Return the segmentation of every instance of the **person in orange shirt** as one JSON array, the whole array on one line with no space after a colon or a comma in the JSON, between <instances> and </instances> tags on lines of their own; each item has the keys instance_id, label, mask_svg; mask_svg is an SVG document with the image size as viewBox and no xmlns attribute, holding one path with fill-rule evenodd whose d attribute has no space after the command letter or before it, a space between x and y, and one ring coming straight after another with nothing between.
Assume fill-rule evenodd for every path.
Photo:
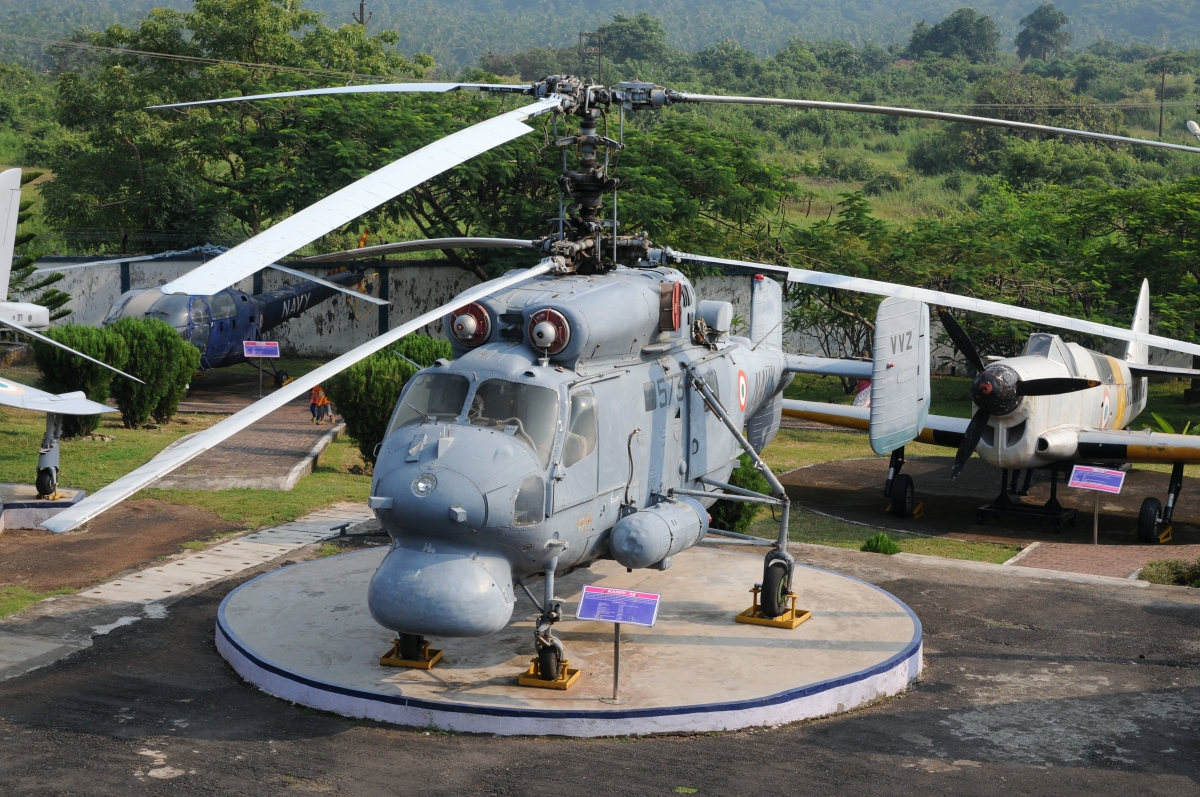
<instances>
[{"instance_id":1,"label":"person in orange shirt","mask_svg":"<svg viewBox=\"0 0 1200 797\"><path fill-rule=\"evenodd\" d=\"M330 403L328 398L325 394L321 385L314 386L310 393L310 412L312 416L312 423L316 424L321 422L325 409Z\"/></svg>"}]
</instances>

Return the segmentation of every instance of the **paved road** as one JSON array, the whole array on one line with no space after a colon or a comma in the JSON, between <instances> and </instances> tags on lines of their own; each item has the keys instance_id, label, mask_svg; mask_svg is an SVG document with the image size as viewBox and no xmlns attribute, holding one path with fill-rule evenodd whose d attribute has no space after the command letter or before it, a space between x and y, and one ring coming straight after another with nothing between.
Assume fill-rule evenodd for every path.
<instances>
[{"instance_id":1,"label":"paved road","mask_svg":"<svg viewBox=\"0 0 1200 797\"><path fill-rule=\"evenodd\" d=\"M907 695L843 717L778 729L711 736L579 741L477 737L389 727L298 709L244 686L214 651L212 626L217 603L236 581L171 605L168 617L116 629L75 657L0 685L0 794L278 794L302 792L341 794L666 795L684 786L701 794L991 794L1200 795L1200 599L1182 588L1084 584L867 554L799 546L802 561L836 568L879 584L908 602L926 624L926 679Z\"/></svg>"}]
</instances>

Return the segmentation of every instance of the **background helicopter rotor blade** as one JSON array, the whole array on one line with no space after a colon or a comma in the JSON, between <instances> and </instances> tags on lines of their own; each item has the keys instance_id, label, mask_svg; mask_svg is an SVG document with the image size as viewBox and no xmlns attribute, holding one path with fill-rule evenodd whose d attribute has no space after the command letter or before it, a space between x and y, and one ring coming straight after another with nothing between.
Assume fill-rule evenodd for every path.
<instances>
[{"instance_id":1,"label":"background helicopter rotor blade","mask_svg":"<svg viewBox=\"0 0 1200 797\"><path fill-rule=\"evenodd\" d=\"M0 319L0 326L6 326L18 333L63 350L103 367L130 380L143 384L143 381L105 363L73 349L48 337L35 332L15 323Z\"/></svg>"},{"instance_id":2,"label":"background helicopter rotor blade","mask_svg":"<svg viewBox=\"0 0 1200 797\"><path fill-rule=\"evenodd\" d=\"M1053 377L1018 381L1016 385L1017 396L1038 396L1061 395L1088 389L1099 386L1100 381L1080 378Z\"/></svg>"},{"instance_id":3,"label":"background helicopter rotor blade","mask_svg":"<svg viewBox=\"0 0 1200 797\"><path fill-rule=\"evenodd\" d=\"M212 295L278 261L285 256L412 188L480 154L530 132L532 128L522 123L532 117L557 110L561 107L561 98L552 96L448 135L368 175L307 207L192 271L160 287L164 294L183 293L194 295Z\"/></svg>"},{"instance_id":4,"label":"background helicopter rotor blade","mask_svg":"<svg viewBox=\"0 0 1200 797\"><path fill-rule=\"evenodd\" d=\"M381 335L280 388L270 395L178 445L161 453L146 464L86 497L63 512L46 521L42 526L56 533L68 531L88 521L168 473L308 391L348 367L422 327L440 320L446 313L528 279L549 272L556 264L547 257L535 267L517 272L477 286L455 298L453 302L440 306Z\"/></svg>"},{"instance_id":5,"label":"background helicopter rotor blade","mask_svg":"<svg viewBox=\"0 0 1200 797\"><path fill-rule=\"evenodd\" d=\"M965 331L945 306L939 306L936 308L939 319L947 333L958 349L977 372L985 370L985 363Z\"/></svg>"},{"instance_id":6,"label":"background helicopter rotor blade","mask_svg":"<svg viewBox=\"0 0 1200 797\"><path fill-rule=\"evenodd\" d=\"M681 93L669 90L667 95L670 103L711 103L779 106L807 109L840 111L920 118L1000 127L1113 142L1200 153L1200 147L1190 146L1102 133L993 118L925 110L851 103L737 96L707 95Z\"/></svg>"},{"instance_id":7,"label":"background helicopter rotor blade","mask_svg":"<svg viewBox=\"0 0 1200 797\"><path fill-rule=\"evenodd\" d=\"M387 254L430 250L480 248L538 248L540 242L525 239L490 238L484 237L453 237L449 238L423 239L391 243L307 257L302 262L308 263L337 262Z\"/></svg>"},{"instance_id":8,"label":"background helicopter rotor blade","mask_svg":"<svg viewBox=\"0 0 1200 797\"><path fill-rule=\"evenodd\" d=\"M873 280L774 265L682 253L666 248L657 256L652 250L651 257L661 257L666 263L689 263L785 274L790 282L878 295L905 298L936 306L942 306L1006 317L1042 326L1067 329L1072 331L1139 343L1155 347L1197 355L1200 351L1199 345L1113 326L1001 303L921 288Z\"/></svg>"},{"instance_id":9,"label":"background helicopter rotor blade","mask_svg":"<svg viewBox=\"0 0 1200 797\"><path fill-rule=\"evenodd\" d=\"M966 464L979 442L990 416L987 410L979 409L973 415L963 436L956 454L950 476L952 480L957 478L965 468Z\"/></svg>"},{"instance_id":10,"label":"background helicopter rotor blade","mask_svg":"<svg viewBox=\"0 0 1200 797\"><path fill-rule=\"evenodd\" d=\"M528 85L457 83L413 82L409 83L371 84L333 87L242 96L149 106L147 110L171 109L291 97L333 95L368 93L442 93L461 90L471 90L484 92L513 93L523 94L531 91L532 86Z\"/></svg>"}]
</instances>

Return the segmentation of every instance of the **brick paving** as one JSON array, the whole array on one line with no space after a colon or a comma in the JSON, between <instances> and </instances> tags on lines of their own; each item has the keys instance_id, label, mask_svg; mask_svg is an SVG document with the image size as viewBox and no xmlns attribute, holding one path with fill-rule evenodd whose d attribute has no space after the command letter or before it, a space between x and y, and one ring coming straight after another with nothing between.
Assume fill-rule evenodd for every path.
<instances>
[{"instance_id":1,"label":"brick paving","mask_svg":"<svg viewBox=\"0 0 1200 797\"><path fill-rule=\"evenodd\" d=\"M285 482L296 467L304 462L324 437L342 429L343 425L312 424L308 405L288 404L183 466L154 485L158 487L186 489L227 489L237 487L254 487L262 489L292 489Z\"/></svg>"},{"instance_id":2,"label":"brick paving","mask_svg":"<svg viewBox=\"0 0 1200 797\"><path fill-rule=\"evenodd\" d=\"M1163 559L1180 559L1194 562L1200 555L1200 545L1174 545L1168 544L1151 546L1139 545L1095 545L1040 542L1017 562L1016 566L1127 578L1148 562Z\"/></svg>"}]
</instances>

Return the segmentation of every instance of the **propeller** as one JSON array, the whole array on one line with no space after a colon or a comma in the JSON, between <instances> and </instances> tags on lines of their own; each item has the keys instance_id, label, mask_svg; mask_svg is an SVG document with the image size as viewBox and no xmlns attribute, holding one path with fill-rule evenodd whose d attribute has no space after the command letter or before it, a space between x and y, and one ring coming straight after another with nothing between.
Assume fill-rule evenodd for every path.
<instances>
[{"instance_id":1,"label":"propeller","mask_svg":"<svg viewBox=\"0 0 1200 797\"><path fill-rule=\"evenodd\" d=\"M973 367L976 373L984 371L986 367L983 360L965 331L945 306L938 306L936 310L940 321L956 347Z\"/></svg>"}]
</instances>

